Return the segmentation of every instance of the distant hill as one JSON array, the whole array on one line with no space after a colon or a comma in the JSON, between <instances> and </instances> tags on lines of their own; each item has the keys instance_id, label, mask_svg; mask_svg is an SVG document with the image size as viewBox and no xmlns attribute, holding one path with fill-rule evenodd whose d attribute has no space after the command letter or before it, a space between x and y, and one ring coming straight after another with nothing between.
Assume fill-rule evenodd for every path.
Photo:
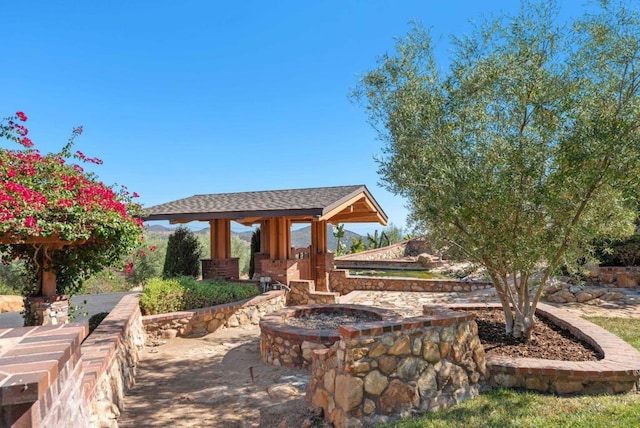
<instances>
[{"instance_id":1,"label":"distant hill","mask_svg":"<svg viewBox=\"0 0 640 428\"><path fill-rule=\"evenodd\" d=\"M291 243L293 247L298 248L308 247L311 243L311 226L307 226L300 229L295 230L291 232ZM159 235L169 235L176 229L160 225L151 225L146 228L151 233ZM337 240L333 235L333 229L332 225L327 225L327 242L329 250L335 252L337 245ZM343 242L347 249L351 246L352 238L358 239L361 235L345 229L345 234ZM248 231L240 232L232 231L231 234L238 237L242 240L250 243L253 231ZM209 227L194 231L195 234L209 234Z\"/></svg>"}]
</instances>

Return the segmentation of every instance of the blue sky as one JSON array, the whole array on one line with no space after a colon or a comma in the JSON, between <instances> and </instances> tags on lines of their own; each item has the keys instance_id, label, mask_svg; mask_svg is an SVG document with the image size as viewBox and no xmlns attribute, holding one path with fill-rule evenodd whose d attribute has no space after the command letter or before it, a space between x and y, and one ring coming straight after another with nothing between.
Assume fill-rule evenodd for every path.
<instances>
[{"instance_id":1,"label":"blue sky","mask_svg":"<svg viewBox=\"0 0 640 428\"><path fill-rule=\"evenodd\" d=\"M366 120L364 109L348 98L359 77L376 66L376 57L393 50L393 38L407 34L413 21L421 21L439 43L437 54L440 64L446 65L449 52L449 35L469 33L471 20L479 21L483 14L517 11L518 2L512 0L278 1L88 1L32 1L4 3L0 39L2 43L0 118L23 110L29 117L30 137L42 152L59 150L75 125L85 126L76 148L105 162L94 170L106 184L124 184L141 195L140 202L147 207L196 194L366 184L396 226L405 226L406 211L403 200L380 187L373 155L380 154L382 145ZM584 1L560 1L563 16L579 16ZM381 226L349 225L345 228L363 233Z\"/></svg>"}]
</instances>

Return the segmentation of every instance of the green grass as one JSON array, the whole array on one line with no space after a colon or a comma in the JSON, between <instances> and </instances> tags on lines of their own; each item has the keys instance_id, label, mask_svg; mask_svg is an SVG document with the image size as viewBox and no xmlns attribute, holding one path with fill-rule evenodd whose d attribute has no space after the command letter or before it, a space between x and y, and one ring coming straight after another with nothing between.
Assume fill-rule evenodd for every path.
<instances>
[{"instance_id":1,"label":"green grass","mask_svg":"<svg viewBox=\"0 0 640 428\"><path fill-rule=\"evenodd\" d=\"M445 276L436 274L426 270L349 270L349 274L352 276L362 276L385 277L399 277L423 279L448 279Z\"/></svg>"},{"instance_id":2,"label":"green grass","mask_svg":"<svg viewBox=\"0 0 640 428\"><path fill-rule=\"evenodd\" d=\"M637 427L640 422L640 394L634 394L611 396L559 397L528 392L519 392L499 388L446 410L428 414L418 418L387 425L389 427L399 427L408 428L427 427L442 428L446 427L519 428L530 427L534 428L553 427Z\"/></svg>"},{"instance_id":3,"label":"green grass","mask_svg":"<svg viewBox=\"0 0 640 428\"><path fill-rule=\"evenodd\" d=\"M584 317L585 319L598 325L615 334L640 351L640 319L619 318L607 317ZM640 421L638 423L640 427Z\"/></svg>"},{"instance_id":4,"label":"green grass","mask_svg":"<svg viewBox=\"0 0 640 428\"><path fill-rule=\"evenodd\" d=\"M432 427L438 428L469 427L489 428L560 427L592 428L601 427L640 427L640 394L630 394L607 396L561 397L536 393L501 389L497 389L448 409L432 413L428 413L412 419L389 424L384 426L403 428ZM640 350L640 319L597 317L589 317L588 320L609 330Z\"/></svg>"}]
</instances>

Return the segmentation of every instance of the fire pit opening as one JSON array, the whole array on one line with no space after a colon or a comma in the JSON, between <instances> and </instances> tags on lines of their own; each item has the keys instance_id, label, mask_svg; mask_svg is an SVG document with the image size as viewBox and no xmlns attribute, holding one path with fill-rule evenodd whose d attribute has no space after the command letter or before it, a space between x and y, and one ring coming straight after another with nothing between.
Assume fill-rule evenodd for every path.
<instances>
[{"instance_id":1,"label":"fire pit opening","mask_svg":"<svg viewBox=\"0 0 640 428\"><path fill-rule=\"evenodd\" d=\"M388 320L396 320L400 318L398 314L390 310L361 305L337 305L306 305L289 307L263 317L260 322L261 334L261 355L263 362L276 365L281 365L289 367L309 367L311 360L312 349L328 348L341 338L338 331L340 325L372 323Z\"/></svg>"}]
</instances>

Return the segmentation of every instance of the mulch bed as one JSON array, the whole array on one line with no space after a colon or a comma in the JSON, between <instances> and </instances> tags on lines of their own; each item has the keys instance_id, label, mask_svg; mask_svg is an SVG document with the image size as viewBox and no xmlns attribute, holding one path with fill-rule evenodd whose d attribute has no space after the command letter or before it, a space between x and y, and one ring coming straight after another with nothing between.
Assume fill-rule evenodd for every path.
<instances>
[{"instance_id":1,"label":"mulch bed","mask_svg":"<svg viewBox=\"0 0 640 428\"><path fill-rule=\"evenodd\" d=\"M544 318L538 317L534 328L532 340L529 342L505 335L505 322L504 313L500 310L478 310L473 312L476 316L480 340L484 347L486 355L497 355L518 358L522 357L567 361L596 361L604 357L590 345L575 338L571 333L556 326Z\"/></svg>"}]
</instances>

